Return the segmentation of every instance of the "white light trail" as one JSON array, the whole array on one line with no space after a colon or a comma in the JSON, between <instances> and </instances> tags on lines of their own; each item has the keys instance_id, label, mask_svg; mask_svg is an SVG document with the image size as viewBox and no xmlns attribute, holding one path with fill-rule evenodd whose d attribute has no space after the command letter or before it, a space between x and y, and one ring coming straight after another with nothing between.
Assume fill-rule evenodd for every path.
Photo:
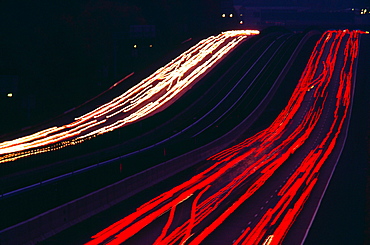
<instances>
[{"instance_id":1,"label":"white light trail","mask_svg":"<svg viewBox=\"0 0 370 245\"><path fill-rule=\"evenodd\" d=\"M109 102L77 118L72 123L57 127L52 127L24 137L0 143L0 163L12 161L22 157L32 155L51 150L59 149L71 145L82 142L95 136L109 132L152 115L161 111L169 106L188 90L238 45L242 42L249 36L259 34L259 31L253 30L238 30L224 32L216 36L212 36L199 42L163 67L160 68L151 75L119 96L113 99ZM48 150L38 149L43 147L48 147Z\"/></svg>"}]
</instances>

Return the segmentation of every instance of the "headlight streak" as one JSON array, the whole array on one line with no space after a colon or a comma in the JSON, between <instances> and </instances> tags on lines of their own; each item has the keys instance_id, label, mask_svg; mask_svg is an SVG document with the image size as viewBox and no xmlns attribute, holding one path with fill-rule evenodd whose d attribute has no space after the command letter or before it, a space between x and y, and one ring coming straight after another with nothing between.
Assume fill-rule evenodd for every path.
<instances>
[{"instance_id":1,"label":"headlight streak","mask_svg":"<svg viewBox=\"0 0 370 245\"><path fill-rule=\"evenodd\" d=\"M3 163L44 152L57 150L72 145L78 144L97 136L114 130L152 115L166 108L190 88L202 77L236 47L249 36L258 34L260 31L248 30L225 31L217 36L212 36L201 41L169 63L118 97L88 113L76 118L74 122L58 127L52 127L33 134L16 139L0 143L0 163Z\"/></svg>"},{"instance_id":2,"label":"headlight streak","mask_svg":"<svg viewBox=\"0 0 370 245\"><path fill-rule=\"evenodd\" d=\"M216 154L208 159L214 163L210 168L148 202L140 207L133 213L93 236L91 241L85 244L122 244L165 213L170 216L155 244L199 244L203 241L268 180L281 165L299 148L306 142L328 109L328 104L334 100L334 108L329 110L333 117L323 136L306 155L293 173L281 187L277 193L277 203L271 208L267 208L265 212L256 219L255 225L246 227L240 236L235 240L233 244L281 244L290 228L309 197L318 179L319 171L332 152L335 146L349 112L351 99L354 66L358 53L358 43L360 31L326 31L317 43L304 71L286 107L269 127L240 143ZM195 195L187 201L191 207L189 219L182 223L175 226L171 223L176 215L176 207L180 201L192 194ZM247 185L244 191L237 200L222 209L223 204L236 190L240 190L242 184ZM288 130L293 121L297 121L298 113L309 98L308 109L298 126ZM226 174L237 170L237 174L229 181L220 182ZM339 81L332 78L336 69L340 69ZM210 217L214 220L206 224L202 223L205 219ZM343 62L337 60L338 55L343 55Z\"/></svg>"}]
</instances>

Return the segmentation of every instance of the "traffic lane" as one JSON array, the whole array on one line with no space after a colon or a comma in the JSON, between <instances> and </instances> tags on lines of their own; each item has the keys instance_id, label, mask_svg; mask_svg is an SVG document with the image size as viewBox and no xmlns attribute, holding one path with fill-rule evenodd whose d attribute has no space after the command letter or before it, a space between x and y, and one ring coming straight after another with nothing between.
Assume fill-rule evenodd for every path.
<instances>
[{"instance_id":1,"label":"traffic lane","mask_svg":"<svg viewBox=\"0 0 370 245\"><path fill-rule=\"evenodd\" d=\"M368 67L370 67L368 56L369 56L370 39L370 35L361 35L360 48L358 63L358 68L355 76L356 80L353 93L353 105L347 139L345 146L333 173L330 168L323 171L323 175L328 175L333 177L322 177L326 180L330 180L329 184L323 198L321 194L317 195L316 200L323 199L307 236L304 244L310 245L322 243L323 244L363 244L370 239L364 232L367 227L364 220L367 214L365 209L366 195L365 193L368 161L367 160L367 141L365 133L369 124L369 116L368 112L369 104ZM324 188L326 184L321 184Z\"/></svg>"},{"instance_id":2,"label":"traffic lane","mask_svg":"<svg viewBox=\"0 0 370 245\"><path fill-rule=\"evenodd\" d=\"M159 128L157 128L149 134L148 133L122 144L118 147L117 147L121 155L125 152L134 151L151 144L150 142L163 140L166 135L170 135L179 130L180 125L183 125L186 127L187 123L184 125L184 123L189 121L189 117L191 119L189 123L191 123L195 120L192 117L194 112L199 113L203 107L198 105L208 105L209 103L207 103L209 96L202 96L198 101L191 106L182 111L179 115L172 119ZM218 80L214 85L212 90L205 93L208 94L217 94L213 91L220 89L215 85L219 84L220 85L224 84L224 80ZM217 93L218 97L210 97L213 101L219 100L219 96L223 96L223 94ZM238 70L245 68L243 66L235 68ZM235 70L232 70L228 73L235 74ZM225 84L233 84L233 82L229 82ZM19 180L19 173L17 173L17 177ZM113 151L112 147L108 151ZM96 154L101 155L101 151ZM44 169L38 171L42 171L45 172L45 169ZM65 165L63 162L58 163ZM128 130L133 131L129 127ZM75 164L72 168L76 168ZM55 154L59 156L60 158L60 154ZM63 168L58 169L65 169L64 165ZM12 178L7 177L8 180ZM21 183L18 180L17 183ZM236 63L240 64L241 62ZM226 92L226 90L222 90ZM124 134L124 132L121 133Z\"/></svg>"},{"instance_id":3,"label":"traffic lane","mask_svg":"<svg viewBox=\"0 0 370 245\"><path fill-rule=\"evenodd\" d=\"M231 52L238 44L242 42L249 36L249 32L241 31L231 31L222 33L217 36L212 36L200 42L163 67L154 72L153 74L136 85L118 97L88 113L77 118L72 122L61 127L51 127L31 135L4 142L0 144L0 162L5 163L21 158L56 150L69 146L79 144L86 140L98 135L107 133L123 126L137 121L159 109L160 112L160 106L168 106L168 103L173 103L174 97L179 93L190 88L194 82L196 82L227 54ZM115 120L109 124L109 118L123 112L129 112L125 119ZM162 94L155 102L151 103L151 98ZM91 128L99 128L91 132ZM53 144L58 144L56 148Z\"/></svg>"},{"instance_id":4,"label":"traffic lane","mask_svg":"<svg viewBox=\"0 0 370 245\"><path fill-rule=\"evenodd\" d=\"M44 170L41 170L42 173L44 173ZM77 160L80 162L80 160L78 158ZM74 195L72 195L71 197L72 199ZM96 160L97 159L92 158L92 159ZM128 172L127 171L127 173L128 173ZM18 175L18 177L19 177L19 176ZM22 177L22 179L23 179L23 178Z\"/></svg>"},{"instance_id":5,"label":"traffic lane","mask_svg":"<svg viewBox=\"0 0 370 245\"><path fill-rule=\"evenodd\" d=\"M118 142L122 142L123 139L124 141L124 135L126 134L130 136L131 134L132 136L132 132L136 132L140 133L142 130L143 129L148 128L148 126L142 123L140 121L140 127L131 127L129 131L122 130L122 132L118 132L120 141ZM30 167L34 166L38 166L40 162L45 163L47 162L48 157L44 158L46 159L36 159L34 163L31 164L30 162L32 162L31 160L23 161L22 165L25 166L30 165ZM149 124L156 123L154 122L158 121L158 118L157 116L157 120L151 121L150 120ZM5 171L4 169L4 173L6 173L10 167L7 167ZM65 155L68 157L71 154L66 154L64 152L64 156ZM62 156L63 155L59 156L58 157L59 161L60 159ZM89 146L91 147L92 145L92 149L94 149L93 144ZM49 156L50 159L54 159L53 158L52 156L51 157ZM16 171L18 172L19 170L17 167ZM79 149L78 152L81 152L81 149ZM105 142L105 145L106 143L103 139L103 143ZM52 155L53 154L49 153L49 155ZM216 85L220 83L215 83ZM71 151L76 152L76 151L71 150ZM152 128L155 127L154 125ZM249 47L247 46L246 46L247 48ZM164 120L160 121L163 122L163 121ZM143 124L142 128L141 126ZM150 124L149 126L150 129ZM123 135L122 137L120 136Z\"/></svg>"},{"instance_id":6,"label":"traffic lane","mask_svg":"<svg viewBox=\"0 0 370 245\"><path fill-rule=\"evenodd\" d=\"M216 241L220 241L221 237L219 237L214 240L210 241L211 240L206 240L206 244L208 242L212 242L212 244L216 242ZM232 228L237 222L237 220L234 220L231 224L230 224ZM229 234L230 231L229 230L225 233L225 232L220 233L216 232L215 234L221 234L219 233L224 234ZM311 150L310 146L308 146L307 150ZM316 136L316 139L320 138L320 136ZM238 218L238 216L241 217L246 217L244 216L237 215ZM277 183L275 183L274 186L277 186ZM262 209L265 207L261 206L261 210ZM282 184L284 184L285 181L284 180ZM292 173L295 171L293 170L291 173ZM330 111L329 109L328 114ZM290 177L285 178L287 179ZM283 185L278 186L280 187ZM277 192L277 190L274 191ZM299 163L299 158L298 161ZM329 122L328 124L330 124ZM256 206L258 206L257 204ZM256 213L255 215L257 215ZM251 224L250 222L249 224Z\"/></svg>"}]
</instances>

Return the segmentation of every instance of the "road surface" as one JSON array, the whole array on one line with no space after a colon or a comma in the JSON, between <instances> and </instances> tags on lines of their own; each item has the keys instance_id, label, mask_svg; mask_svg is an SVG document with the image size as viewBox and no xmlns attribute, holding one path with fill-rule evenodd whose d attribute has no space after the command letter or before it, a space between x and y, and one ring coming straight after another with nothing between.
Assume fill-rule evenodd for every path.
<instances>
[{"instance_id":1,"label":"road surface","mask_svg":"<svg viewBox=\"0 0 370 245\"><path fill-rule=\"evenodd\" d=\"M344 141L343 136L346 132L350 113L360 33L360 31L328 31L324 33L314 50L303 74L286 107L269 127L236 145L208 158L213 163L210 167L182 184L142 205L135 212L96 234L88 244L165 244L176 244L180 243L193 244L281 244L309 198L320 179L320 172L325 164L332 161L332 153L343 147ZM295 245L303 242L306 232L310 225L308 221L308 226L295 236Z\"/></svg>"}]
</instances>

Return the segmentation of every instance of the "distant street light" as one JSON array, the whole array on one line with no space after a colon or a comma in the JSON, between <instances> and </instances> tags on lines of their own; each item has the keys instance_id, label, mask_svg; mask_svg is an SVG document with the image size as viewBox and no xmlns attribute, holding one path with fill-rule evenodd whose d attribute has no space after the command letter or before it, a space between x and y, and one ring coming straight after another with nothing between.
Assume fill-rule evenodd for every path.
<instances>
[{"instance_id":1,"label":"distant street light","mask_svg":"<svg viewBox=\"0 0 370 245\"><path fill-rule=\"evenodd\" d=\"M13 93L8 93L7 96L8 97L10 98L13 97Z\"/></svg>"}]
</instances>

